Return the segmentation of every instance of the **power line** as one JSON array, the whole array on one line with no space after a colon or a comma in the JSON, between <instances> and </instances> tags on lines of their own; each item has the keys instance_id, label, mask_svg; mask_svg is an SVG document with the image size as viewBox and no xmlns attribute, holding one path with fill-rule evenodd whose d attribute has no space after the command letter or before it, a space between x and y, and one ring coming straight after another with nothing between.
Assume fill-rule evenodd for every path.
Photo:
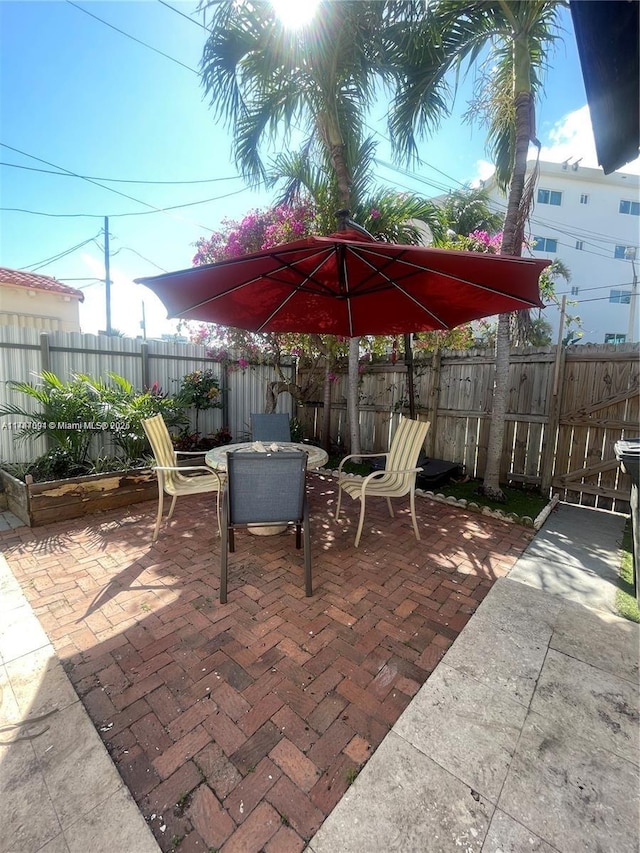
<instances>
[{"instance_id":1,"label":"power line","mask_svg":"<svg viewBox=\"0 0 640 853\"><path fill-rule=\"evenodd\" d=\"M113 25L84 8L75 3L70 0L66 0L67 3L82 12L108 27L152 51L166 58L200 77L199 71L191 67L158 49L135 37L123 30Z\"/></svg>"},{"instance_id":2,"label":"power line","mask_svg":"<svg viewBox=\"0 0 640 853\"><path fill-rule=\"evenodd\" d=\"M234 196L239 195L247 191L246 187L242 189L234 191L218 196L187 203L169 206L162 208L154 208L150 210L134 212L109 214L109 218L119 218L148 215L158 213L165 213L169 211L205 204L225 199ZM56 218L94 218L105 219L102 214L77 213L71 214L61 214L18 208L0 207L0 211L11 212L19 212L27 214ZM212 232L216 229L203 225L187 220L183 220L195 225L207 231Z\"/></svg>"},{"instance_id":3,"label":"power line","mask_svg":"<svg viewBox=\"0 0 640 853\"><path fill-rule=\"evenodd\" d=\"M128 246L124 246L117 250L119 251L129 251L133 253L142 259L158 269L162 272L166 273L168 271L154 262L149 259L136 250Z\"/></svg>"},{"instance_id":4,"label":"power line","mask_svg":"<svg viewBox=\"0 0 640 853\"><path fill-rule=\"evenodd\" d=\"M163 0L158 0L159 3L187 20L191 23L206 31L209 35L212 31L203 24L182 12Z\"/></svg>"},{"instance_id":5,"label":"power line","mask_svg":"<svg viewBox=\"0 0 640 853\"><path fill-rule=\"evenodd\" d=\"M101 181L111 183L135 184L148 185L188 185L212 183L234 180L241 180L240 175L216 178L176 181L167 181L135 179L118 179L92 176L69 174L71 173L44 169L0 161L0 166L10 167L40 173L56 175L64 177L75 177L87 180Z\"/></svg>"},{"instance_id":6,"label":"power line","mask_svg":"<svg viewBox=\"0 0 640 853\"><path fill-rule=\"evenodd\" d=\"M51 162L35 156L0 141L1 146L21 155L45 164L89 183L117 195L156 211L161 211L157 207L113 188L104 185L91 178L85 178L77 173ZM197 223L193 223L201 227L206 227ZM71 3L71 0L66 1Z\"/></svg>"},{"instance_id":7,"label":"power line","mask_svg":"<svg viewBox=\"0 0 640 853\"><path fill-rule=\"evenodd\" d=\"M0 146L37 161L45 164L103 189L149 208L149 211L129 213L113 214L114 217L120 217L138 215L151 212L158 213L165 213L169 211L220 200L245 192L246 188L208 199L160 208L138 199L111 187L105 186L93 179L84 177L70 170L35 156L0 141ZM18 208L0 208L1 210L56 217L77 217L81 216L96 217L96 214L52 214L44 212ZM210 232L215 229L190 220L191 224Z\"/></svg>"},{"instance_id":8,"label":"power line","mask_svg":"<svg viewBox=\"0 0 640 853\"><path fill-rule=\"evenodd\" d=\"M92 242L100 235L98 234L84 241L49 258L23 266L24 267L18 268L22 271L26 271L35 272L39 269L64 257Z\"/></svg>"}]
</instances>

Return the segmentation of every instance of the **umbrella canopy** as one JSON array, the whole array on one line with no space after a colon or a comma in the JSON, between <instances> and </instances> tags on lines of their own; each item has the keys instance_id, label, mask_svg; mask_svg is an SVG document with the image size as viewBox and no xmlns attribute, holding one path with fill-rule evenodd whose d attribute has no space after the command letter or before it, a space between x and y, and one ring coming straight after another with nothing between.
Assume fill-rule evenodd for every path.
<instances>
[{"instance_id":1,"label":"umbrella canopy","mask_svg":"<svg viewBox=\"0 0 640 853\"><path fill-rule=\"evenodd\" d=\"M229 260L135 280L151 289L163 302L171 318L206 321L257 332L289 332L331 334L348 337L397 334L453 328L472 319L540 306L538 277L549 261L395 244L366 239L360 232L347 230L325 237L310 237Z\"/></svg>"}]
</instances>

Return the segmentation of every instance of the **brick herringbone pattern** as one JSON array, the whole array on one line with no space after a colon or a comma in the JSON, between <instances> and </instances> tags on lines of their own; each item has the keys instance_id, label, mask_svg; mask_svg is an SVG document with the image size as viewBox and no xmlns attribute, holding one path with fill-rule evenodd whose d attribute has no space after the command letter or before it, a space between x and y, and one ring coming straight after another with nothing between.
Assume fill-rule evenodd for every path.
<instances>
[{"instance_id":1,"label":"brick herringbone pattern","mask_svg":"<svg viewBox=\"0 0 640 853\"><path fill-rule=\"evenodd\" d=\"M419 498L416 505L423 541L414 540L407 503L389 520L384 501L371 502L360 548L353 547L357 505L349 501L338 525L331 516L336 496L335 481L315 473L309 479L312 522L314 597L303 595L302 560L291 533L268 537L237 533L236 553L230 557L229 604L218 604L219 547L213 502L199 496L179 499L175 520L151 543L155 505L150 503L96 517L34 529L21 528L0 535L0 546L52 641L90 715L163 850L169 850L180 837L179 853L210 850L279 853L302 850L462 629L497 577L505 575L532 536L526 529Z\"/></svg>"}]
</instances>

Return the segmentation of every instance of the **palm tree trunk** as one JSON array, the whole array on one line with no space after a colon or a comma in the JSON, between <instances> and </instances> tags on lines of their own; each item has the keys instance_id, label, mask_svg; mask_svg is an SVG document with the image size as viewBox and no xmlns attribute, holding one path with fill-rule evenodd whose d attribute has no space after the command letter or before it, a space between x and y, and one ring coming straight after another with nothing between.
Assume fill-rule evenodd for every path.
<instances>
[{"instance_id":1,"label":"palm tree trunk","mask_svg":"<svg viewBox=\"0 0 640 853\"><path fill-rule=\"evenodd\" d=\"M359 371L359 346L360 338L349 338L347 405L347 416L350 440L349 453L359 455L361 451L360 438L358 397ZM327 132L326 136L329 154L335 171L341 208L348 210L350 206L351 196L351 177L345 155L345 147L342 141L338 142L339 130L326 127Z\"/></svg>"},{"instance_id":2,"label":"palm tree trunk","mask_svg":"<svg viewBox=\"0 0 640 853\"><path fill-rule=\"evenodd\" d=\"M501 254L521 256L524 225L528 211L522 209L526 172L526 162L529 142L533 134L533 106L530 82L530 59L526 38L515 36L514 41L514 99L516 114L516 136L514 164L503 231ZM499 484L500 468L503 447L510 359L510 315L502 313L499 317L496 342L494 382L491 418L487 451L487 460L482 488L482 493L495 500L504 501L505 497Z\"/></svg>"}]
</instances>

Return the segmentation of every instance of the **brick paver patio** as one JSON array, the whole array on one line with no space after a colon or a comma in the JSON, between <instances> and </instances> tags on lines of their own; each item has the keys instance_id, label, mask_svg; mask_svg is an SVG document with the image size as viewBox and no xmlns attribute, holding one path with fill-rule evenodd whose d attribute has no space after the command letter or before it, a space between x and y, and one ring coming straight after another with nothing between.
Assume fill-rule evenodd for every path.
<instances>
[{"instance_id":1,"label":"brick paver patio","mask_svg":"<svg viewBox=\"0 0 640 853\"><path fill-rule=\"evenodd\" d=\"M505 575L533 535L524 528L422 498L416 499L422 542L413 537L407 500L391 520L384 501L371 501L360 548L352 547L358 506L349 499L339 524L332 519L337 487L331 478L316 473L309 477L314 597L303 597L302 557L291 533L263 538L239 532L230 562L228 605L218 604L219 546L213 503L202 495L179 499L174 521L151 543L155 503L31 530L23 527L0 535L0 547L55 647L75 687L163 850L286 853L302 850L444 654L498 577Z\"/></svg>"}]
</instances>

